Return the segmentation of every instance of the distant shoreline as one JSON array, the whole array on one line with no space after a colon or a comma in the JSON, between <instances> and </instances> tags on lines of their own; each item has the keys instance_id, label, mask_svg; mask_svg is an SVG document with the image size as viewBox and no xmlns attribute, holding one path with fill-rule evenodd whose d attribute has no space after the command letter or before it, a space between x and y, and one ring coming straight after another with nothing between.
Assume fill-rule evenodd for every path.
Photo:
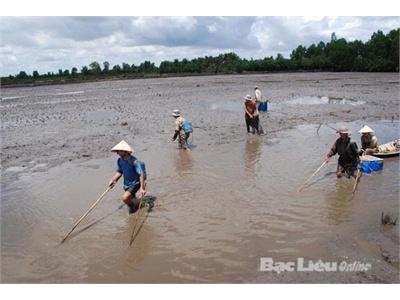
<instances>
[{"instance_id":1,"label":"distant shoreline","mask_svg":"<svg viewBox=\"0 0 400 300\"><path fill-rule=\"evenodd\" d=\"M1 88L9 88L30 87L43 86L54 85L75 84L97 82L125 80L147 79L162 78L187 77L210 76L222 76L226 75L230 76L235 75L247 75L264 74L295 73L326 73L327 71L314 70L301 70L289 71L284 71L248 71L240 73L174 73L162 74L156 73L137 75L132 75L130 74L122 76L99 77L95 78L94 77L82 79L82 78L59 79L57 80L39 80L27 81L19 83L5 83L1 82L0 85ZM328 71L328 73L398 73L400 72L357 72L353 71L339 72Z\"/></svg>"},{"instance_id":2,"label":"distant shoreline","mask_svg":"<svg viewBox=\"0 0 400 300\"><path fill-rule=\"evenodd\" d=\"M265 74L288 73L315 72L313 71L272 71L266 71L262 72L253 72L231 73L164 73L166 74L153 73L137 75L128 74L121 76L99 77L95 78L94 76L85 79L79 78L60 79L54 80L31 80L19 83L5 83L1 82L1 88L31 87L40 86L53 85L72 84L76 84L90 82L103 82L108 81L127 80L146 79L163 78L186 77L209 76L234 75L261 74Z\"/></svg>"}]
</instances>

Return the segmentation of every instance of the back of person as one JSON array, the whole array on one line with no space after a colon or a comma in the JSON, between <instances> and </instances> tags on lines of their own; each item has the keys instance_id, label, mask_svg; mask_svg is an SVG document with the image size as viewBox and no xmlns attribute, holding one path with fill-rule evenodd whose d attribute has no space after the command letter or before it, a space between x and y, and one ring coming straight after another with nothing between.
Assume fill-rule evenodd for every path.
<instances>
[{"instance_id":1,"label":"back of person","mask_svg":"<svg viewBox=\"0 0 400 300\"><path fill-rule=\"evenodd\" d=\"M256 102L261 102L262 100L262 94L259 88L257 86L255 89L255 98Z\"/></svg>"},{"instance_id":2,"label":"back of person","mask_svg":"<svg viewBox=\"0 0 400 300\"><path fill-rule=\"evenodd\" d=\"M183 123L186 121L185 118L184 118L180 116L181 117L176 118L175 123L175 130L180 131L182 128Z\"/></svg>"},{"instance_id":3,"label":"back of person","mask_svg":"<svg viewBox=\"0 0 400 300\"><path fill-rule=\"evenodd\" d=\"M175 118L175 130L173 138L172 136L172 141L175 141L178 136L180 138L178 139L180 147L185 149L190 151L188 141L190 134L193 130L191 124L191 122L187 122L181 115L180 117L180 111L176 108L171 115Z\"/></svg>"}]
</instances>

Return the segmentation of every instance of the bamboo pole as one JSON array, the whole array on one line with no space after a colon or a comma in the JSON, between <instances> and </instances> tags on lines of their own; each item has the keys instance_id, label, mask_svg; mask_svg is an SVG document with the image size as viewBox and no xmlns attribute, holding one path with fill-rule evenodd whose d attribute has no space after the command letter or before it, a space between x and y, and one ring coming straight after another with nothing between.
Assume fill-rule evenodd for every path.
<instances>
[{"instance_id":1,"label":"bamboo pole","mask_svg":"<svg viewBox=\"0 0 400 300\"><path fill-rule=\"evenodd\" d=\"M322 123L318 126L317 131L317 135L319 135L319 131L322 125L324 125L333 130L336 132L337 132L339 131L335 128L325 123Z\"/></svg>"},{"instance_id":2,"label":"bamboo pole","mask_svg":"<svg viewBox=\"0 0 400 300\"><path fill-rule=\"evenodd\" d=\"M317 135L319 135L319 130L323 124L322 122L318 127L317 130Z\"/></svg>"},{"instance_id":3,"label":"bamboo pole","mask_svg":"<svg viewBox=\"0 0 400 300\"><path fill-rule=\"evenodd\" d=\"M352 198L353 198L355 193L358 186L358 184L360 180L361 175L362 171L361 173L361 168L358 168L357 175L355 179L355 181L352 192Z\"/></svg>"},{"instance_id":4,"label":"bamboo pole","mask_svg":"<svg viewBox=\"0 0 400 300\"><path fill-rule=\"evenodd\" d=\"M113 187L108 187L103 193L92 205L79 220L75 223L71 229L65 236L62 240L60 244L62 244L72 232L79 224L89 213L100 201L111 189Z\"/></svg>"},{"instance_id":5,"label":"bamboo pole","mask_svg":"<svg viewBox=\"0 0 400 300\"><path fill-rule=\"evenodd\" d=\"M352 192L352 197L353 199L356 190L358 186L358 184L360 180L360 178L362 174L361 168L362 160L360 160L359 163L360 164L358 168L357 174L355 180L355 181ZM360 156L364 156L365 155L363 151L363 154Z\"/></svg>"},{"instance_id":6,"label":"bamboo pole","mask_svg":"<svg viewBox=\"0 0 400 300\"><path fill-rule=\"evenodd\" d=\"M336 132L337 133L338 133L338 129L335 128L325 123L323 124L325 125Z\"/></svg>"},{"instance_id":7,"label":"bamboo pole","mask_svg":"<svg viewBox=\"0 0 400 300\"><path fill-rule=\"evenodd\" d=\"M129 246L131 246L135 238L136 234L135 235L135 230L137 226L139 218L139 216L141 212L141 205L143 201L144 197L144 195L143 194L141 198L140 198L138 211L137 212L134 225L132 231L130 239Z\"/></svg>"},{"instance_id":8,"label":"bamboo pole","mask_svg":"<svg viewBox=\"0 0 400 300\"><path fill-rule=\"evenodd\" d=\"M304 187L311 179L311 178L315 176L327 162L328 161L324 161L318 169L307 179L299 189L298 192L300 192Z\"/></svg>"}]
</instances>

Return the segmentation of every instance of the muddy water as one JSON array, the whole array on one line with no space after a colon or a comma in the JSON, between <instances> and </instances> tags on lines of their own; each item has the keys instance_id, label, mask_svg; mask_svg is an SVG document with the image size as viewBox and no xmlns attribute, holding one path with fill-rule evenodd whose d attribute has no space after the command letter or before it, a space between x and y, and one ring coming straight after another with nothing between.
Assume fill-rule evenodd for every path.
<instances>
[{"instance_id":1,"label":"muddy water","mask_svg":"<svg viewBox=\"0 0 400 300\"><path fill-rule=\"evenodd\" d=\"M336 161L332 160L301 193L296 192L303 182L320 164L337 135L327 126L318 127L323 121L334 127L346 124L352 129L354 139L359 142L357 130L367 123L377 132L380 141L385 142L398 137L398 77L391 74L305 74L228 76L108 82L29 89L2 89L2 137L1 244L1 282L99 282L103 283L172 282L399 282L399 226L384 227L380 225L381 211L389 212L398 218L399 206L399 158L385 159L383 172L363 177L355 196L351 200L352 180L335 178ZM116 156L108 151L122 137L134 146L138 157L146 162L149 194L156 197L156 206L146 217L140 232L132 247L127 246L135 219L120 202L122 189L119 184L104 199L63 245L57 245L74 222L101 194L114 171ZM311 260L363 262L372 264L372 270L365 272L338 272L328 273L310 272L276 273L259 271L261 257L271 257L277 261L293 261L300 257ZM272 101L269 113L261 115L261 121L268 134L263 136L247 135L244 129L241 96L250 92L256 83ZM195 128L192 153L177 149L177 145L170 142L173 120L167 115L178 106L193 122Z\"/></svg>"}]
</instances>

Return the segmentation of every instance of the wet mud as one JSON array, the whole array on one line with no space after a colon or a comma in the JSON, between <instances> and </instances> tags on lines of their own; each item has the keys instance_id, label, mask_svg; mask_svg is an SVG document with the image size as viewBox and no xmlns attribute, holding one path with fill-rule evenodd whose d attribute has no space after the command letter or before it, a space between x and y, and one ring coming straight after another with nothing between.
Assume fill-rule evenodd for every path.
<instances>
[{"instance_id":1,"label":"wet mud","mask_svg":"<svg viewBox=\"0 0 400 300\"><path fill-rule=\"evenodd\" d=\"M381 211L389 212L396 218L399 213L399 158L385 159L383 171L362 178L355 197L351 199L352 181L345 179L335 180L335 159L299 194L296 190L319 165L338 135L329 127L350 126L353 139L360 145L358 131L365 123L374 128L381 143L399 138L399 78L397 73L296 73L148 79L3 89L1 95L1 282L108 282L113 283L160 282L252 282L257 283L300 282L366 283L399 282L399 226L381 226ZM147 163L149 194L157 197L156 204L144 223L133 247L127 245L134 220L121 203L122 186L116 186L62 247L58 243L74 222L104 190L115 169L115 156L109 149L123 139L134 147L136 156ZM315 261L359 261L372 264L372 269L364 272L263 272L259 270L261 257L272 257L277 261L292 261L300 257ZM256 84L262 90L264 98L269 99L269 112L261 114L260 121L267 134L260 136L247 134L244 122L243 97L252 93ZM183 116L191 120L194 127L191 152L179 150L177 144L170 141L173 134L173 119L170 115L173 109L180 109Z\"/></svg>"}]
</instances>

